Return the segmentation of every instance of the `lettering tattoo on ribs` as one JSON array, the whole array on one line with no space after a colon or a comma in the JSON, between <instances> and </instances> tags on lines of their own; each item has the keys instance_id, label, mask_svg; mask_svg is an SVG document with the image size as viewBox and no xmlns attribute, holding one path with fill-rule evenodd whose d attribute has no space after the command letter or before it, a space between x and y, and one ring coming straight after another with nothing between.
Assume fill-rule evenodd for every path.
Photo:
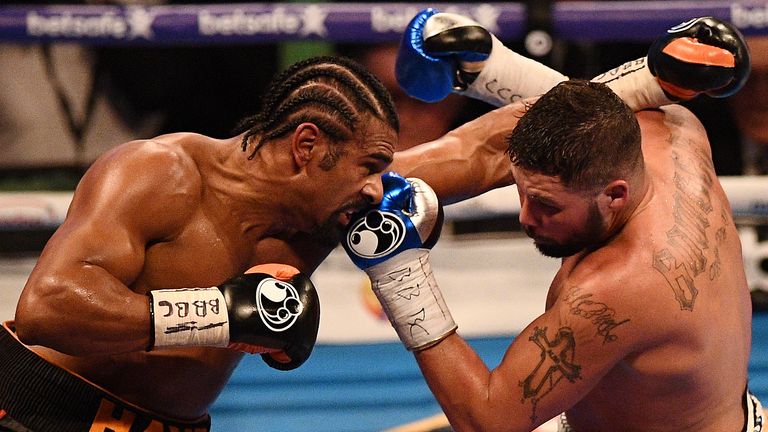
<instances>
[{"instance_id":1,"label":"lettering tattoo on ribs","mask_svg":"<svg viewBox=\"0 0 768 432\"><path fill-rule=\"evenodd\" d=\"M581 366L574 363L575 351L575 339L571 327L562 327L558 329L554 338L550 340L547 336L547 327L535 327L529 340L538 346L541 351L541 358L533 370L519 385L523 391L523 398L521 403L525 404L526 400L530 400L532 405L532 412L530 417L532 424L536 419L536 411L538 402L547 394L553 390L558 383L565 379L572 383L581 378Z\"/></svg>"},{"instance_id":2,"label":"lettering tattoo on ribs","mask_svg":"<svg viewBox=\"0 0 768 432\"><path fill-rule=\"evenodd\" d=\"M714 169L707 155L695 151L692 158L685 158L675 150L672 157L675 166L673 203L672 212L674 224L666 233L669 246L653 251L653 267L664 276L682 310L692 311L699 291L695 284L695 278L707 270L708 255L717 254L709 251L710 242L707 236L707 229L710 225L708 218L713 209L710 192L715 176Z\"/></svg>"},{"instance_id":3,"label":"lettering tattoo on ribs","mask_svg":"<svg viewBox=\"0 0 768 432\"><path fill-rule=\"evenodd\" d=\"M582 289L578 287L573 287L562 300L569 305L571 314L587 319L597 327L597 334L603 338L603 344L614 341L619 337L611 332L621 325L630 321L628 318L620 321L615 318L615 310L609 307L604 303L592 300L593 294L589 293L582 293Z\"/></svg>"}]
</instances>

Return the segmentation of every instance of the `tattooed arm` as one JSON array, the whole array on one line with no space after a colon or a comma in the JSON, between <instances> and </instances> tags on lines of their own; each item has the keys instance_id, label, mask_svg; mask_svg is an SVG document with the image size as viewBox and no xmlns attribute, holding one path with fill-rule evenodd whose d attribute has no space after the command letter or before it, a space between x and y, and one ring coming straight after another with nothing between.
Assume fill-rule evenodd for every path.
<instances>
[{"instance_id":1,"label":"tattooed arm","mask_svg":"<svg viewBox=\"0 0 768 432\"><path fill-rule=\"evenodd\" d=\"M539 317L520 333L508 349L500 365L490 371L470 346L456 333L432 348L416 353L416 359L430 387L456 431L483 430L528 431L570 408L584 397L629 352L637 347L636 340L631 343L632 321L626 307L616 309L610 305L615 301L610 294L593 294L594 289L567 286L549 310Z\"/></svg>"}]
</instances>

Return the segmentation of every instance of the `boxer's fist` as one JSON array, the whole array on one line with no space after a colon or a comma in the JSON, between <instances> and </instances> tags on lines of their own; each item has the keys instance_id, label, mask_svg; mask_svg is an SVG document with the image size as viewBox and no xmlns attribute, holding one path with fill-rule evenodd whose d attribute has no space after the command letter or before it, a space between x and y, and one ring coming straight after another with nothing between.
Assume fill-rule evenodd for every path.
<instances>
[{"instance_id":1,"label":"boxer's fist","mask_svg":"<svg viewBox=\"0 0 768 432\"><path fill-rule=\"evenodd\" d=\"M263 359L271 367L281 370L295 369L308 359L314 347L319 327L320 308L319 301L315 288L309 278L290 266L270 264L252 267L243 275L232 278L218 287L223 294L227 307L230 331L229 347L251 353L261 353Z\"/></svg>"},{"instance_id":2,"label":"boxer's fist","mask_svg":"<svg viewBox=\"0 0 768 432\"><path fill-rule=\"evenodd\" d=\"M464 16L448 13L438 13L435 9L429 8L418 13L408 25L402 39L396 62L395 72L398 83L409 96L428 102L436 102L445 98L454 90L464 90L482 68L482 62L489 57L493 45L491 34L478 23Z\"/></svg>"},{"instance_id":3,"label":"boxer's fist","mask_svg":"<svg viewBox=\"0 0 768 432\"><path fill-rule=\"evenodd\" d=\"M750 60L747 46L742 36L736 28L727 23L712 17L702 17L685 22L672 28L653 43L648 54L648 65L651 72L658 80L661 87L671 100L689 100L702 92L714 97L727 97L738 91L747 80L750 70Z\"/></svg>"},{"instance_id":4,"label":"boxer's fist","mask_svg":"<svg viewBox=\"0 0 768 432\"><path fill-rule=\"evenodd\" d=\"M289 370L300 366L310 355L315 343L319 327L320 306L317 294L310 279L291 266L279 264L269 264L252 267L245 274L234 277L216 287L155 290L150 292L150 307L154 340L152 348L167 346L215 346L226 347L249 353L260 353L267 364L276 369Z\"/></svg>"},{"instance_id":5,"label":"boxer's fist","mask_svg":"<svg viewBox=\"0 0 768 432\"><path fill-rule=\"evenodd\" d=\"M372 289L401 340L409 350L418 351L435 345L453 333L457 328L439 288L429 261L430 248L437 242L442 226L442 209L434 192L424 181L414 178L406 179L394 173L383 174L384 196L379 206L354 218L342 243L352 261L368 275Z\"/></svg>"},{"instance_id":6,"label":"boxer's fist","mask_svg":"<svg viewBox=\"0 0 768 432\"><path fill-rule=\"evenodd\" d=\"M429 185L417 178L406 178L391 172L382 175L384 194L379 206L359 214L353 219L342 242L343 246L354 263L363 270L382 262L408 249L430 249L438 240L442 226L443 212L436 195Z\"/></svg>"}]
</instances>

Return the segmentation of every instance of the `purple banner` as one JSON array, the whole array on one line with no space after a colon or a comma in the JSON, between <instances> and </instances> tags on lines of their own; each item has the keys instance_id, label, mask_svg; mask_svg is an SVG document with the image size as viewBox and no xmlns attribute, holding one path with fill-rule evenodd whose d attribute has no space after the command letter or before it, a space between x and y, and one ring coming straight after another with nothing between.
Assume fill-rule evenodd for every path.
<instances>
[{"instance_id":1,"label":"purple banner","mask_svg":"<svg viewBox=\"0 0 768 432\"><path fill-rule=\"evenodd\" d=\"M266 43L294 40L315 40L368 43L398 40L408 22L420 10L430 5L426 3L245 3L239 4L152 6L106 6L84 5L32 6L0 6L0 41L27 43L50 41L70 41L88 44L148 44L152 45ZM731 21L746 34L768 34L768 4L764 1L741 1L733 2L711 1L686 2L670 1L594 1L553 2L553 36L566 40L619 41L652 40L669 27L691 18L708 15ZM468 4L464 3L440 3L434 5L442 11L456 12L470 16L504 40L522 39L526 26L525 4L513 3Z\"/></svg>"}]
</instances>

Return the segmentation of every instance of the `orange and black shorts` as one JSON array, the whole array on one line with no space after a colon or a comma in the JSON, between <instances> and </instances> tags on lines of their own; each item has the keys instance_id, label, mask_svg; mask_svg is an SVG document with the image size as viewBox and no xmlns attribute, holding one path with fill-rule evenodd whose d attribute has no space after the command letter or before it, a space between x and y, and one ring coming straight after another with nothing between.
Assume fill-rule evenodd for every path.
<instances>
[{"instance_id":1,"label":"orange and black shorts","mask_svg":"<svg viewBox=\"0 0 768 432\"><path fill-rule=\"evenodd\" d=\"M207 416L199 422L189 423L168 420L124 402L85 380L49 363L27 348L16 339L9 328L4 325L0 329L0 431L23 432L209 432L211 419Z\"/></svg>"}]
</instances>

